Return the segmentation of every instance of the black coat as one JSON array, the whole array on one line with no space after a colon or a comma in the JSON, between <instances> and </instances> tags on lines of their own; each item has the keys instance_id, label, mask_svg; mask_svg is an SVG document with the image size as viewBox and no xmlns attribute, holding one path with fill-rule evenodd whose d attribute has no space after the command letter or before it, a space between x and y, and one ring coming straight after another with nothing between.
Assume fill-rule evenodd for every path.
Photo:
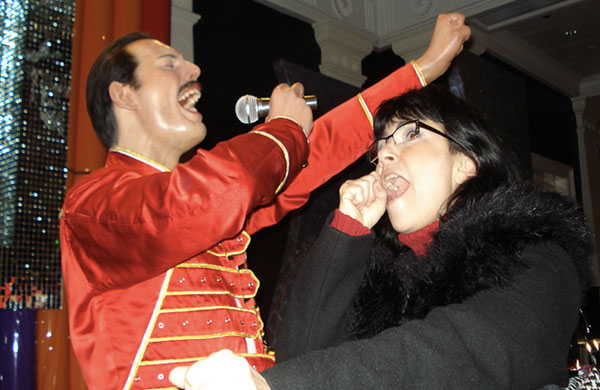
<instances>
[{"instance_id":1,"label":"black coat","mask_svg":"<svg viewBox=\"0 0 600 390\"><path fill-rule=\"evenodd\" d=\"M500 189L453 213L442 223L425 257L418 260L408 249L391 258L379 244L374 246L374 236L349 237L327 225L299 270L275 347L279 364L263 373L273 389L432 389L536 389L550 383L566 384L568 377L566 362L570 339L577 322L583 278L586 271L589 236L578 209L561 196L524 185Z\"/></svg>"}]
</instances>

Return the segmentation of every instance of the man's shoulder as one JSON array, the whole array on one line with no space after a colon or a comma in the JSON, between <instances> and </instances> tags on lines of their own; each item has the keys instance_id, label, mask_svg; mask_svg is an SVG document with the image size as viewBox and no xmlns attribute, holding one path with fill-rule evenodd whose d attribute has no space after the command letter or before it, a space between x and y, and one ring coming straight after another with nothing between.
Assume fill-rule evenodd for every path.
<instances>
[{"instance_id":1,"label":"man's shoulder","mask_svg":"<svg viewBox=\"0 0 600 390\"><path fill-rule=\"evenodd\" d=\"M78 179L68 192L75 191L80 188L89 186L100 181L104 181L108 180L115 179L121 176L131 174L136 174L136 170L130 167L118 165L105 166L107 165L96 169L87 173L82 174L82 177Z\"/></svg>"},{"instance_id":2,"label":"man's shoulder","mask_svg":"<svg viewBox=\"0 0 600 390\"><path fill-rule=\"evenodd\" d=\"M82 197L93 196L102 193L106 193L118 183L129 178L132 179L146 176L146 173L134 167L121 165L111 165L96 169L86 174L78 180L75 183L67 192L65 198L65 204L69 204L71 201L79 199L79 203Z\"/></svg>"}]
</instances>

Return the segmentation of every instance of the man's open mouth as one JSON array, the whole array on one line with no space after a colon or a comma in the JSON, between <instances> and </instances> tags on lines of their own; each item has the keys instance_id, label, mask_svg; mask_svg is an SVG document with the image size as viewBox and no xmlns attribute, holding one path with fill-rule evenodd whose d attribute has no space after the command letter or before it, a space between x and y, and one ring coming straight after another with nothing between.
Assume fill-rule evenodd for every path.
<instances>
[{"instance_id":1,"label":"man's open mouth","mask_svg":"<svg viewBox=\"0 0 600 390\"><path fill-rule=\"evenodd\" d=\"M197 112L195 105L201 97L201 84L196 81L191 81L186 83L180 88L180 92L178 98L179 103L185 110L193 112Z\"/></svg>"}]
</instances>

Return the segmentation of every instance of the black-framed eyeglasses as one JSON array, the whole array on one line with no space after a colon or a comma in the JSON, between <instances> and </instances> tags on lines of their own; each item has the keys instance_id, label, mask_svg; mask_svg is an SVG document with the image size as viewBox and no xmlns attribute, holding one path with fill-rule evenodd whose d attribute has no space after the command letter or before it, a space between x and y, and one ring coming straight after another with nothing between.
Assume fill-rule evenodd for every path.
<instances>
[{"instance_id":1,"label":"black-framed eyeglasses","mask_svg":"<svg viewBox=\"0 0 600 390\"><path fill-rule=\"evenodd\" d=\"M419 138L421 129L425 129L445 138L457 145L462 149L466 151L467 149L459 142L447 134L419 120L412 120L399 124L397 127L390 135L376 139L367 152L367 157L370 163L377 165L378 152L383 146L393 142L394 145L403 144L415 140Z\"/></svg>"}]
</instances>

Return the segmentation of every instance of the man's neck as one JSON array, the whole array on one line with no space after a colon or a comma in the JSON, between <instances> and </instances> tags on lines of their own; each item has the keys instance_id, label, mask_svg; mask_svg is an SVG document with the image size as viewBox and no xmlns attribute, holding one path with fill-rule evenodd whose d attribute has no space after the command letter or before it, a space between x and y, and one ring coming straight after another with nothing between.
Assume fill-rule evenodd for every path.
<instances>
[{"instance_id":1,"label":"man's neck","mask_svg":"<svg viewBox=\"0 0 600 390\"><path fill-rule=\"evenodd\" d=\"M158 137L154 136L153 131L146 131L143 123L132 123L127 122L118 128L126 129L126 131L117 131L117 141L115 146L128 150L147 159L149 159L164 166L171 171L179 161L180 157L186 151L181 151L177 149L172 145Z\"/></svg>"}]
</instances>

